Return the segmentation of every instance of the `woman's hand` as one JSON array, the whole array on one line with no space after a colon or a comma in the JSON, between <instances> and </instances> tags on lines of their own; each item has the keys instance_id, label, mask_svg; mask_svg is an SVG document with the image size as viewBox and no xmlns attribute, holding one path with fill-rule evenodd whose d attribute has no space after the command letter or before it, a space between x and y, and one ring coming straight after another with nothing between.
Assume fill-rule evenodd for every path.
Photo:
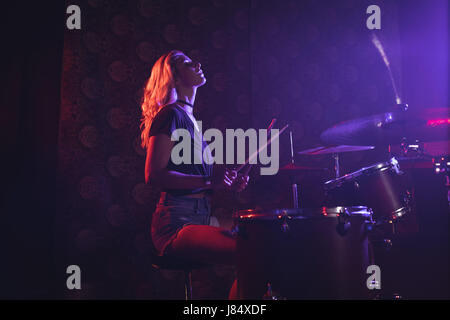
<instances>
[{"instance_id":1,"label":"woman's hand","mask_svg":"<svg viewBox=\"0 0 450 320\"><path fill-rule=\"evenodd\" d=\"M248 185L249 180L249 176L248 175L244 175L238 174L237 178L234 181L232 188L235 188L236 191L239 192L243 191Z\"/></svg>"},{"instance_id":2,"label":"woman's hand","mask_svg":"<svg viewBox=\"0 0 450 320\"><path fill-rule=\"evenodd\" d=\"M247 186L248 185L249 177L248 175L243 175L238 173L237 171L229 169L225 169L224 177L223 178L223 182L227 189L230 189L234 191L240 192L244 190Z\"/></svg>"}]
</instances>

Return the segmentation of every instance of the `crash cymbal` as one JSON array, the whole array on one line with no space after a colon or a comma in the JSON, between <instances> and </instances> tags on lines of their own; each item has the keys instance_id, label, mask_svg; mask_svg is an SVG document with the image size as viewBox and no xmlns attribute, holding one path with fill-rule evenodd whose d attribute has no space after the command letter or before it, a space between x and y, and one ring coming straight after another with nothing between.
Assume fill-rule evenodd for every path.
<instances>
[{"instance_id":1,"label":"crash cymbal","mask_svg":"<svg viewBox=\"0 0 450 320\"><path fill-rule=\"evenodd\" d=\"M437 108L435 109L426 109L418 111L394 111L365 117L342 122L326 130L321 134L321 138L324 143L334 145L369 145L373 146L399 143L404 138L411 140L418 140L423 142L448 140L450 125L449 108Z\"/></svg>"},{"instance_id":2,"label":"crash cymbal","mask_svg":"<svg viewBox=\"0 0 450 320\"><path fill-rule=\"evenodd\" d=\"M314 155L333 154L347 152L362 151L367 150L371 150L375 148L374 146L358 146L344 145L340 145L338 146L317 147L315 148L309 149L298 152L298 154L305 155Z\"/></svg>"},{"instance_id":3,"label":"crash cymbal","mask_svg":"<svg viewBox=\"0 0 450 320\"><path fill-rule=\"evenodd\" d=\"M322 171L329 170L326 168L315 167L303 166L299 166L292 163L290 163L280 168L279 170L284 171Z\"/></svg>"}]
</instances>

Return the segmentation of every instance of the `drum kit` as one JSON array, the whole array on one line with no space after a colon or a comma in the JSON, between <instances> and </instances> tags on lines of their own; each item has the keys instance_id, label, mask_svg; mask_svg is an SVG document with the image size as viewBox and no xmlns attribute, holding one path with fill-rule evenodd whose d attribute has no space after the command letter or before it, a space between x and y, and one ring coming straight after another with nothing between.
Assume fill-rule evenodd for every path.
<instances>
[{"instance_id":1,"label":"drum kit","mask_svg":"<svg viewBox=\"0 0 450 320\"><path fill-rule=\"evenodd\" d=\"M237 275L239 296L243 299L385 299L404 297L422 298L433 297L433 292L425 292L427 288L439 289L432 285L409 291L402 281L408 282L399 261L415 265L419 259L431 259L427 253L421 256L414 246L420 242L421 252L439 251L428 264L440 265L448 279L448 230L449 204L449 109L427 109L418 113L408 110L407 105L398 105L397 111L384 113L342 122L326 130L321 135L323 146L297 152L301 156L312 157L319 155L331 156L334 161L333 179L323 182L324 202L322 207L310 208L299 206L299 196L296 182L292 184L292 208L238 210L234 215L234 222L237 235ZM340 164L341 153L362 152L367 150L381 150L386 156L386 160L363 167L353 172L342 174ZM279 169L293 176L298 172L322 172L322 168L295 165L291 134L291 163ZM371 275L367 268L372 265L379 266L384 279L375 288L366 281ZM440 285L445 286L443 295L448 295L448 281ZM406 258L402 253L407 252L416 252ZM397 243L411 246L406 249ZM413 237L413 241L401 241ZM415 273L415 281L421 276Z\"/></svg>"}]
</instances>

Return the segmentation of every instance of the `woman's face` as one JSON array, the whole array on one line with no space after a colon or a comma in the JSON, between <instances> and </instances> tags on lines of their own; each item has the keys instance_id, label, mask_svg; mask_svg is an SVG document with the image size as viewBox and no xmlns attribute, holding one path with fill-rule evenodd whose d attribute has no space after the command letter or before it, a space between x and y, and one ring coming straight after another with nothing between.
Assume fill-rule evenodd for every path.
<instances>
[{"instance_id":1,"label":"woman's face","mask_svg":"<svg viewBox=\"0 0 450 320\"><path fill-rule=\"evenodd\" d=\"M206 79L201 68L201 63L192 61L189 57L184 55L177 61L176 66L177 73L176 76L176 84L187 87L197 87L201 86L206 83Z\"/></svg>"}]
</instances>

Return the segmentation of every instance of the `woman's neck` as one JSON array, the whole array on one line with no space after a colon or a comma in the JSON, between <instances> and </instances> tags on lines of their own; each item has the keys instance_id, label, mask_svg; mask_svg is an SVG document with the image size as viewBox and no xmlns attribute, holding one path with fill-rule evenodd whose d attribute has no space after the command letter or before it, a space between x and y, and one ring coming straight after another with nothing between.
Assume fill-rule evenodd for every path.
<instances>
[{"instance_id":1,"label":"woman's neck","mask_svg":"<svg viewBox=\"0 0 450 320\"><path fill-rule=\"evenodd\" d=\"M191 88L187 89L178 89L177 92L177 100L187 103L180 103L180 105L188 114L192 115L193 113L193 108L195 101L196 92L196 88Z\"/></svg>"}]
</instances>

